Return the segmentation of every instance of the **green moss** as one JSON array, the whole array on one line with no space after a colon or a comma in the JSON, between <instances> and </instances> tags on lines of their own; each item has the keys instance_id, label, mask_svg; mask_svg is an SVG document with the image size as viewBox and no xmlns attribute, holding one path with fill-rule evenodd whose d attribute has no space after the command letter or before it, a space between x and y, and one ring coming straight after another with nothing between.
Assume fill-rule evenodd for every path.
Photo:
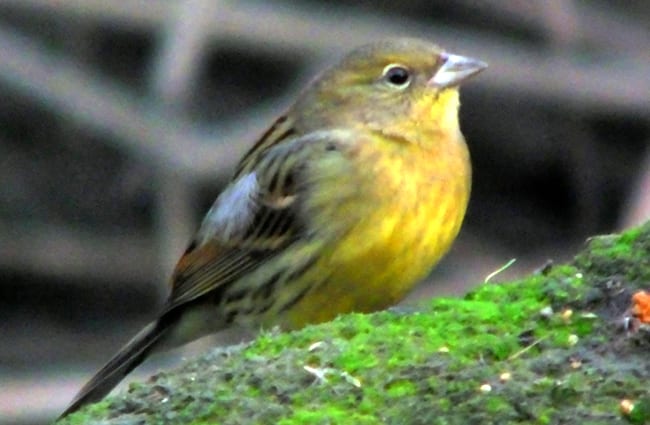
<instances>
[{"instance_id":1,"label":"green moss","mask_svg":"<svg viewBox=\"0 0 650 425\"><path fill-rule=\"evenodd\" d=\"M92 422L93 418L104 417L107 415L108 407L110 403L106 400L89 406L83 410L72 415L66 418L64 422L70 425L84 425Z\"/></svg>"},{"instance_id":2,"label":"green moss","mask_svg":"<svg viewBox=\"0 0 650 425\"><path fill-rule=\"evenodd\" d=\"M587 245L587 249L576 257L576 264L591 273L600 275L604 278L619 279L624 279L629 281L650 280L650 258L646 255L650 250L650 240L648 236L650 221L643 226L629 230L619 235L610 235L591 238Z\"/></svg>"},{"instance_id":3,"label":"green moss","mask_svg":"<svg viewBox=\"0 0 650 425\"><path fill-rule=\"evenodd\" d=\"M387 397L401 397L410 396L416 393L417 389L417 385L410 380L406 379L398 379L387 383L385 388Z\"/></svg>"},{"instance_id":4,"label":"green moss","mask_svg":"<svg viewBox=\"0 0 650 425\"><path fill-rule=\"evenodd\" d=\"M634 403L634 407L628 418L631 423L636 424L650 424L650 397L646 396L638 400Z\"/></svg>"},{"instance_id":5,"label":"green moss","mask_svg":"<svg viewBox=\"0 0 650 425\"><path fill-rule=\"evenodd\" d=\"M279 420L278 425L296 425L313 424L317 425L321 424L326 425L350 423L348 424L371 425L379 424L378 419L373 415L366 415L360 414L346 410L331 409L327 409L322 411L306 410L296 410L290 417Z\"/></svg>"},{"instance_id":6,"label":"green moss","mask_svg":"<svg viewBox=\"0 0 650 425\"><path fill-rule=\"evenodd\" d=\"M114 423L108 417L121 417L146 418L146 423L249 424L468 424L544 424L563 423L614 424L626 421L617 408L621 398L642 399L647 392L648 350L650 337L641 331L632 335L620 329L631 292L650 281L650 224L619 235L593 238L571 264L559 265L514 282L481 284L462 298L435 298L414 312L386 311L368 315L350 314L324 324L289 333L265 332L249 345L217 349L176 371L158 374L151 383L132 386L129 394L117 396L67 419L68 424ZM636 414L643 420L645 401ZM511 379L501 379L504 372L510 373Z\"/></svg>"}]
</instances>

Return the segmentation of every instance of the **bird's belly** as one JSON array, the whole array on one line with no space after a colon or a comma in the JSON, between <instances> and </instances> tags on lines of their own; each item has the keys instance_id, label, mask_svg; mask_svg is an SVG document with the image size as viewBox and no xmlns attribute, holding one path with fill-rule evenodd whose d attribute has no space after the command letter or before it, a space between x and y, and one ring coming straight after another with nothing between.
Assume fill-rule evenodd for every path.
<instances>
[{"instance_id":1,"label":"bird's belly","mask_svg":"<svg viewBox=\"0 0 650 425\"><path fill-rule=\"evenodd\" d=\"M416 181L408 187L401 187L398 196L386 197L386 202L372 203L373 209L358 204L359 209L367 212L343 236L328 248L315 268L321 275L311 277L318 284L301 299L286 315L284 326L293 328L309 323L316 323L330 320L340 314L350 312L369 312L386 308L400 301L417 282L424 277L446 252L457 234L463 218L468 200L469 184L466 177L428 180L426 185L418 185ZM345 215L335 219L346 220Z\"/></svg>"}]
</instances>

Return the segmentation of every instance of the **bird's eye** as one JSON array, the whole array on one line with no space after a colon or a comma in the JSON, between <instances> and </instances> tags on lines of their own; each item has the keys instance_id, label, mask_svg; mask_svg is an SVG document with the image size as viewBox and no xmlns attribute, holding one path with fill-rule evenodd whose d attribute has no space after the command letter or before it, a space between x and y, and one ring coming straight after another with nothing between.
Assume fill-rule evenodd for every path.
<instances>
[{"instance_id":1,"label":"bird's eye","mask_svg":"<svg viewBox=\"0 0 650 425\"><path fill-rule=\"evenodd\" d=\"M411 77L410 71L402 65L392 64L385 67L383 73L383 77L386 82L393 86L400 88L406 87L410 83Z\"/></svg>"}]
</instances>

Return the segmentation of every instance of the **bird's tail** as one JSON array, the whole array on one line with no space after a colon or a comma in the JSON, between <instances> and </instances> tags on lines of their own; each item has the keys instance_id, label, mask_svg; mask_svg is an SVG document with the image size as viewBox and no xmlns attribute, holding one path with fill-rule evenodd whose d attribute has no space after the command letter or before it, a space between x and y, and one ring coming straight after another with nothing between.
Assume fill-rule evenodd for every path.
<instances>
[{"instance_id":1,"label":"bird's tail","mask_svg":"<svg viewBox=\"0 0 650 425\"><path fill-rule=\"evenodd\" d=\"M169 328L163 324L161 319L149 324L130 341L103 366L77 394L71 403L61 415L60 419L76 411L86 405L100 400L112 390L121 380L141 363L155 347Z\"/></svg>"}]
</instances>

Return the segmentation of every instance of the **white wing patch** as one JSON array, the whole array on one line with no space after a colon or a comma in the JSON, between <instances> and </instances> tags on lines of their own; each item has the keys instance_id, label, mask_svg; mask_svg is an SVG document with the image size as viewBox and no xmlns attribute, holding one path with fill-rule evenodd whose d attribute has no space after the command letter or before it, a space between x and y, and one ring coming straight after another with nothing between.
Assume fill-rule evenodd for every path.
<instances>
[{"instance_id":1,"label":"white wing patch","mask_svg":"<svg viewBox=\"0 0 650 425\"><path fill-rule=\"evenodd\" d=\"M197 236L200 242L203 243L212 238L226 241L243 234L250 225L256 213L260 190L255 171L241 177L220 194L206 215L203 221Z\"/></svg>"}]
</instances>

